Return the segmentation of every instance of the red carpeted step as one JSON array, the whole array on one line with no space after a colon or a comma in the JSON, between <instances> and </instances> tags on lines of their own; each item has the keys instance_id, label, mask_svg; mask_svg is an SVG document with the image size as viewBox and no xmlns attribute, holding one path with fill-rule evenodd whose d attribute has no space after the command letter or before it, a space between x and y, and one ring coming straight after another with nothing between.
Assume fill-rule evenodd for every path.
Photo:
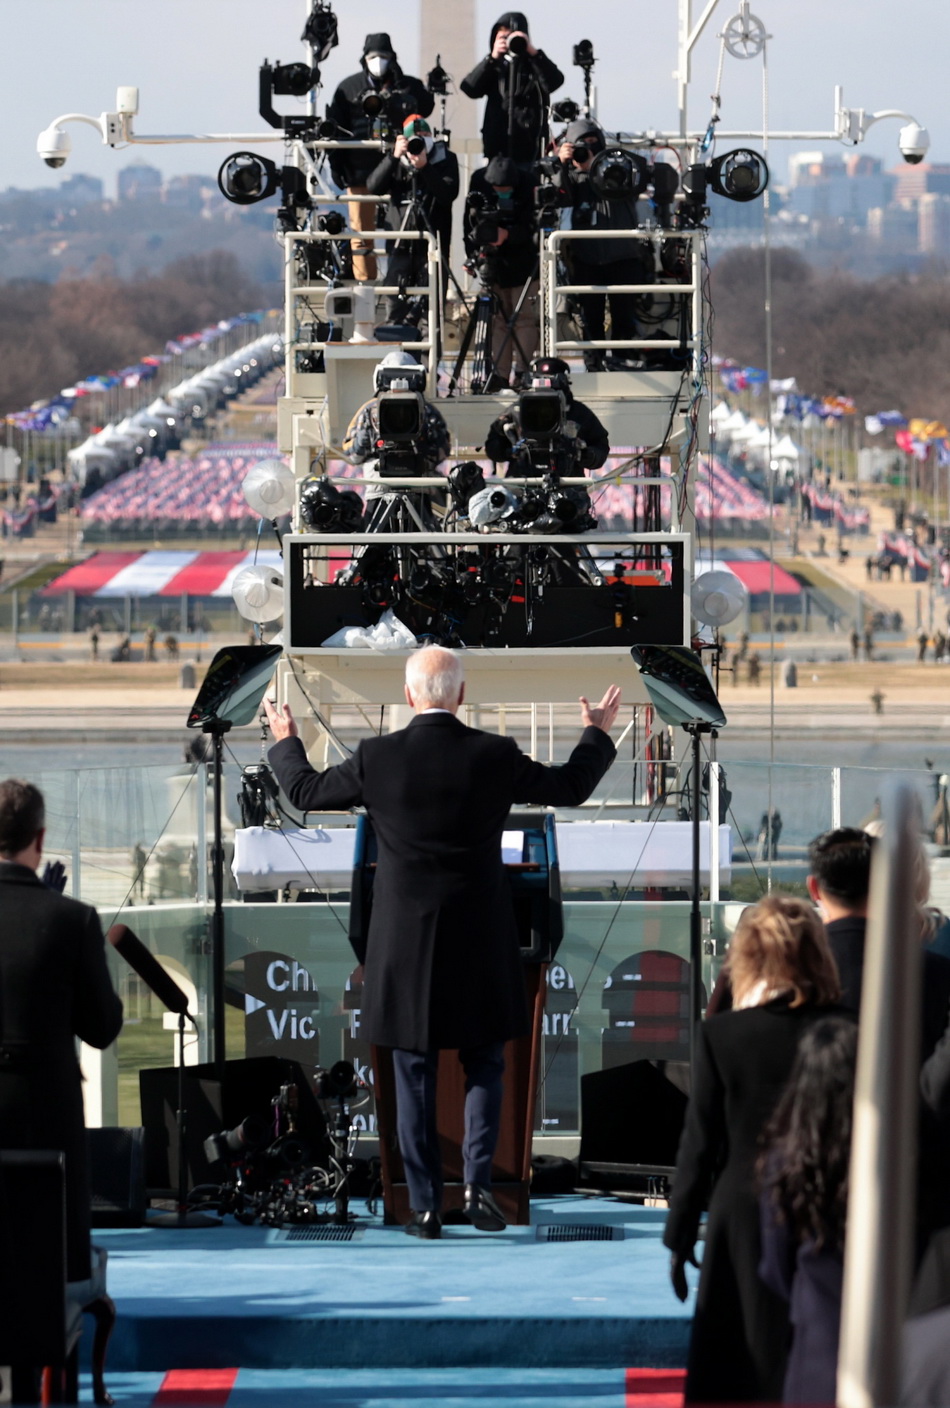
<instances>
[{"instance_id":1,"label":"red carpeted step","mask_svg":"<svg viewBox=\"0 0 950 1408\"><path fill-rule=\"evenodd\" d=\"M682 1408L685 1377L685 1370L662 1370L643 1368L639 1369L627 1369L625 1377L625 1408Z\"/></svg>"},{"instance_id":2,"label":"red carpeted step","mask_svg":"<svg viewBox=\"0 0 950 1408\"><path fill-rule=\"evenodd\" d=\"M239 1372L237 1368L232 1369L174 1370L167 1372L161 1385L152 1402L152 1408L170 1408L174 1405L186 1405L190 1408L225 1408Z\"/></svg>"}]
</instances>

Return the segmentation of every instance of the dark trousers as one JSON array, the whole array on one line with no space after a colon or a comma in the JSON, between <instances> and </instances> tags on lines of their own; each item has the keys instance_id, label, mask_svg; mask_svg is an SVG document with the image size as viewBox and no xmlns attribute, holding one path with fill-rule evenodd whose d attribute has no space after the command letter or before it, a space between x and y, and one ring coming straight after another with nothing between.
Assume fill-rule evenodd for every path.
<instances>
[{"instance_id":1,"label":"dark trousers","mask_svg":"<svg viewBox=\"0 0 950 1408\"><path fill-rule=\"evenodd\" d=\"M607 302L609 297L611 335L622 340L638 338L637 310L639 294L592 294L575 296L580 307L585 340L604 340ZM574 257L572 265L572 282L580 284L624 284L653 283L653 276L643 261L631 258L604 264L588 264ZM637 349L617 349L618 355L634 359L640 355ZM586 354L592 359L603 360L603 351Z\"/></svg>"},{"instance_id":2,"label":"dark trousers","mask_svg":"<svg viewBox=\"0 0 950 1408\"><path fill-rule=\"evenodd\" d=\"M420 1052L393 1049L397 1104L397 1136L410 1196L410 1207L417 1212L440 1210L443 1188L442 1162L436 1123L436 1090L439 1050ZM493 1157L498 1138L504 1066L504 1044L500 1042L458 1051L465 1074L464 1138L462 1147L464 1182L490 1187Z\"/></svg>"}]
</instances>

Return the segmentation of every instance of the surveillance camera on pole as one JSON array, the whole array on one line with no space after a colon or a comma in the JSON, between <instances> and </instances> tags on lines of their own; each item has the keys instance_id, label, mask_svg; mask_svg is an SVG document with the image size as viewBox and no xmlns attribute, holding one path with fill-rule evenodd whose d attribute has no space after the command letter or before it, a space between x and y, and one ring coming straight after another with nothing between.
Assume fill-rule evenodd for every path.
<instances>
[{"instance_id":1,"label":"surveillance camera on pole","mask_svg":"<svg viewBox=\"0 0 950 1408\"><path fill-rule=\"evenodd\" d=\"M901 128L898 140L899 149L905 162L912 164L918 164L923 161L930 146L929 131L913 121Z\"/></svg>"},{"instance_id":2,"label":"surveillance camera on pole","mask_svg":"<svg viewBox=\"0 0 950 1408\"><path fill-rule=\"evenodd\" d=\"M67 132L58 126L52 125L39 134L36 145L38 153L47 166L54 169L61 168L65 163L71 151L71 140Z\"/></svg>"}]
</instances>

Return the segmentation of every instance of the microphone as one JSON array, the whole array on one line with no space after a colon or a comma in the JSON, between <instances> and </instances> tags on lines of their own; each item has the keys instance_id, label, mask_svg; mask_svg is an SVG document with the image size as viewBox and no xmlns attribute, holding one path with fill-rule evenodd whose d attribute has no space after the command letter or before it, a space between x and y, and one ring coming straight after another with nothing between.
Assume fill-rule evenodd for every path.
<instances>
[{"instance_id":1,"label":"microphone","mask_svg":"<svg viewBox=\"0 0 950 1408\"><path fill-rule=\"evenodd\" d=\"M115 924L107 932L107 939L170 1012L188 1015L188 997L175 981L170 977L143 943L125 924Z\"/></svg>"}]
</instances>

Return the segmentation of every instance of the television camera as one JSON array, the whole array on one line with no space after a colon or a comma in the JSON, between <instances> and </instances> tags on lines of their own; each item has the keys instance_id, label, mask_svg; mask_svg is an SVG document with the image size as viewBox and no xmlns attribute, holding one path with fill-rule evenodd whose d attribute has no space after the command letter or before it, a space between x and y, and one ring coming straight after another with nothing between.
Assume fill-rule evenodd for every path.
<instances>
[{"instance_id":1,"label":"television camera","mask_svg":"<svg viewBox=\"0 0 950 1408\"><path fill-rule=\"evenodd\" d=\"M511 472L515 477L576 476L583 472L582 456L584 448L568 415L567 399L563 390L553 385L553 379L534 377L531 390L524 391L512 405L501 427L512 446Z\"/></svg>"},{"instance_id":2,"label":"television camera","mask_svg":"<svg viewBox=\"0 0 950 1408\"><path fill-rule=\"evenodd\" d=\"M272 1101L273 1121L248 1116L234 1128L215 1133L205 1140L204 1153L210 1165L226 1165L226 1174L221 1184L204 1184L193 1190L192 1200L216 1206L222 1215L229 1213L246 1226L258 1221L271 1226L323 1222L345 1223L349 1220L348 1201L352 1176L357 1166L351 1148L351 1113L354 1102L368 1099L367 1089L350 1062L340 1061L327 1069L316 1068L312 1090L324 1109L324 1137L317 1149L298 1133L299 1090L293 1082L283 1085ZM329 1201L333 1203L333 1213L323 1210ZM366 1178L366 1191L373 1195Z\"/></svg>"}]
</instances>

